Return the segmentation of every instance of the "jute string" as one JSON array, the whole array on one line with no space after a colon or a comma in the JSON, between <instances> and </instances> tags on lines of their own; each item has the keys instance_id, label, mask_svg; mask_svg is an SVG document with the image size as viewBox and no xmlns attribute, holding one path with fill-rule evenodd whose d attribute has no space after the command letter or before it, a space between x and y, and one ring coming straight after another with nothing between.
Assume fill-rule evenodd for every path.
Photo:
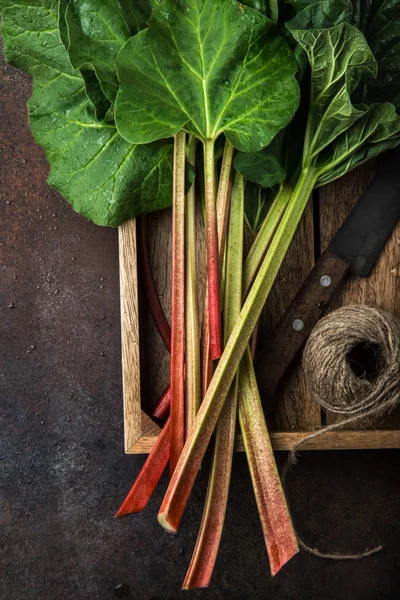
<instances>
[{"instance_id":1,"label":"jute string","mask_svg":"<svg viewBox=\"0 0 400 600\"><path fill-rule=\"evenodd\" d=\"M355 423L362 419L376 419L394 408L399 403L400 391L400 322L390 313L363 305L351 305L339 309L329 314L318 323L310 335L303 353L303 367L310 393L319 405L331 413L336 413L344 416L343 420L333 423L306 436L292 448L282 474L282 481L285 483L289 467L297 462L297 453L300 447L308 441L326 433ZM381 546L359 554L325 554L316 549L311 548L299 539L299 543L304 549L321 558L347 560L363 558L382 550ZM373 358L368 367L356 360L361 356Z\"/></svg>"}]
</instances>

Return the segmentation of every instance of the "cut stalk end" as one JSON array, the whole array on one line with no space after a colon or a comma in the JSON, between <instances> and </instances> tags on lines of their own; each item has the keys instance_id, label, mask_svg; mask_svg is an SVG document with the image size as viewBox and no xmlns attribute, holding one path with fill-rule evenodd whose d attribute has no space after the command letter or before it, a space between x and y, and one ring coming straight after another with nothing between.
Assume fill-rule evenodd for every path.
<instances>
[{"instance_id":1,"label":"cut stalk end","mask_svg":"<svg viewBox=\"0 0 400 600\"><path fill-rule=\"evenodd\" d=\"M270 560L270 571L273 578L282 568L288 562L299 552L299 548L296 542L292 548L288 548L284 554L280 556L276 555L276 560Z\"/></svg>"},{"instance_id":2,"label":"cut stalk end","mask_svg":"<svg viewBox=\"0 0 400 600\"><path fill-rule=\"evenodd\" d=\"M176 534L177 532L177 528L174 528L167 519L166 513L164 513L160 512L157 517L159 523L164 530L170 533Z\"/></svg>"}]
</instances>

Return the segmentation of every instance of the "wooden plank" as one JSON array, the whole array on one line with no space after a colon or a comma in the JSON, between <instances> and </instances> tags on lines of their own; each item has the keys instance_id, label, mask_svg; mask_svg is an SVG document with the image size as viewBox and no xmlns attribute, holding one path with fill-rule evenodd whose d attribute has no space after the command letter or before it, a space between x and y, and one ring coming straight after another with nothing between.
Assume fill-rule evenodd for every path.
<instances>
[{"instance_id":1,"label":"wooden plank","mask_svg":"<svg viewBox=\"0 0 400 600\"><path fill-rule=\"evenodd\" d=\"M141 435L142 431L141 416L140 377L139 332L138 296L137 279L136 227L134 220L128 222L119 228L119 257L121 301L121 329L123 390L125 451L129 452Z\"/></svg>"},{"instance_id":2,"label":"wooden plank","mask_svg":"<svg viewBox=\"0 0 400 600\"><path fill-rule=\"evenodd\" d=\"M314 265L314 238L313 207L312 200L310 200L286 257L282 265L275 284L266 304L263 319L263 335L267 336L274 328L292 301L304 280ZM321 425L321 415L319 407L309 396L302 370L298 363L286 374L283 384L277 392L276 403L276 415L269 424L272 429L306 429Z\"/></svg>"},{"instance_id":3,"label":"wooden plank","mask_svg":"<svg viewBox=\"0 0 400 600\"><path fill-rule=\"evenodd\" d=\"M377 264L368 278L361 279L351 275L346 280L331 305L332 310L342 306L354 303L366 304L392 312L400 317L400 278L391 273L395 265L400 263L400 223L388 241L384 250ZM363 193L375 174L374 164L368 163L344 177L320 190L320 213L321 245L324 250L358 199ZM390 418L381 418L373 425L379 428L395 427L400 426L400 409L391 413ZM327 413L327 423L333 423L341 420L340 415ZM363 428L371 426L371 423L360 422L352 428Z\"/></svg>"},{"instance_id":4,"label":"wooden plank","mask_svg":"<svg viewBox=\"0 0 400 600\"><path fill-rule=\"evenodd\" d=\"M388 430L375 430L365 431L341 430L343 431L329 432L324 434L304 444L300 450L330 450L369 449L391 449L400 447L400 431ZM274 451L287 451L293 448L295 444L303 439L310 432L302 431L284 431L280 432L271 432L271 440ZM156 436L143 436L129 453L135 454L140 453L147 453L151 450L156 440ZM235 450L243 453L244 449L242 437L237 435L235 445Z\"/></svg>"}]
</instances>

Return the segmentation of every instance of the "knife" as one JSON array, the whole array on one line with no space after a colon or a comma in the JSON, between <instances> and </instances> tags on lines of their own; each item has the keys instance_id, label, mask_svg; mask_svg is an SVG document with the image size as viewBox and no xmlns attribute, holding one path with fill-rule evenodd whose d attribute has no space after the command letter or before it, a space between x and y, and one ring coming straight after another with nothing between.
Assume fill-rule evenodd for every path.
<instances>
[{"instance_id":1,"label":"knife","mask_svg":"<svg viewBox=\"0 0 400 600\"><path fill-rule=\"evenodd\" d=\"M400 218L400 147L394 151L387 152L378 163L375 177L346 219L332 240L327 250L322 253L291 304L276 327L267 343L262 346L256 358L256 370L260 393L263 399L272 399L280 380L300 349L316 323L326 308L348 272L352 273L360 277L368 277L380 254L387 240Z\"/></svg>"}]
</instances>

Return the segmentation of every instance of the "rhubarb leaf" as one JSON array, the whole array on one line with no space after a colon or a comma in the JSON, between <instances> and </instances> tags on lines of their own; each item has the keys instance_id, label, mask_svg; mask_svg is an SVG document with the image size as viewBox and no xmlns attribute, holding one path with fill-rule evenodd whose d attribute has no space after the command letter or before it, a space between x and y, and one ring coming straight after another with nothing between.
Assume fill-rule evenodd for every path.
<instances>
[{"instance_id":1,"label":"rhubarb leaf","mask_svg":"<svg viewBox=\"0 0 400 600\"><path fill-rule=\"evenodd\" d=\"M156 0L140 0L133 3L129 0L60 0L60 34L73 66L81 71L89 98L95 106L99 120L107 117L118 88L118 83L115 65L117 55L122 46L130 37L144 27L154 8L160 3Z\"/></svg>"},{"instance_id":2,"label":"rhubarb leaf","mask_svg":"<svg viewBox=\"0 0 400 600\"><path fill-rule=\"evenodd\" d=\"M278 20L279 14L279 4L278 0L244 0L243 4L255 9L269 17L275 24Z\"/></svg>"},{"instance_id":3,"label":"rhubarb leaf","mask_svg":"<svg viewBox=\"0 0 400 600\"><path fill-rule=\"evenodd\" d=\"M94 70L104 94L111 104L113 104L118 87L118 82L115 67L116 57L121 47L134 32L130 30L120 3L116 0L70 0L66 8L64 17L67 29L67 51L73 67L80 70Z\"/></svg>"},{"instance_id":4,"label":"rhubarb leaf","mask_svg":"<svg viewBox=\"0 0 400 600\"><path fill-rule=\"evenodd\" d=\"M299 13L287 25L289 29L313 29L328 28L346 22L355 26L362 31L378 64L378 75L376 79L368 81L363 87L363 102L390 101L399 109L400 105L400 0L290 0L292 4Z\"/></svg>"},{"instance_id":5,"label":"rhubarb leaf","mask_svg":"<svg viewBox=\"0 0 400 600\"><path fill-rule=\"evenodd\" d=\"M277 132L289 122L298 106L299 90L295 76L297 65L288 45L275 29L272 22L259 12L231 0L188 0L183 4L170 0L166 0L153 13L147 29L130 39L122 48L117 58L117 68L120 86L115 105L116 122L121 135L133 143L144 143L174 135L183 128L201 140L216 139L223 131L234 146L244 151L253 152L267 146Z\"/></svg>"},{"instance_id":6,"label":"rhubarb leaf","mask_svg":"<svg viewBox=\"0 0 400 600\"><path fill-rule=\"evenodd\" d=\"M320 29L332 27L340 24L344 22L353 23L357 18L359 11L359 4L360 0L289 0L289 3L294 7L297 12L296 16L286 24L291 29ZM370 4L370 0L366 0L366 4Z\"/></svg>"},{"instance_id":7,"label":"rhubarb leaf","mask_svg":"<svg viewBox=\"0 0 400 600\"><path fill-rule=\"evenodd\" d=\"M138 146L129 143L119 135L113 123L98 123L85 91L84 82L79 72L73 69L60 39L58 25L57 2L49 0L2 0L2 30L6 57L11 64L33 75L33 94L28 103L31 129L36 139L44 148L51 167L49 183L64 195L77 211L100 225L118 225L125 220L140 214L171 205L172 147L170 143L160 142L147 146Z\"/></svg>"},{"instance_id":8,"label":"rhubarb leaf","mask_svg":"<svg viewBox=\"0 0 400 600\"><path fill-rule=\"evenodd\" d=\"M377 64L362 33L352 26L347 24L343 24L333 28L321 30L308 30L292 31L294 38L307 53L312 71L312 80L310 106L304 145L304 156L309 164L315 157L369 110L365 105L354 105L350 96L362 78L376 77Z\"/></svg>"},{"instance_id":9,"label":"rhubarb leaf","mask_svg":"<svg viewBox=\"0 0 400 600\"><path fill-rule=\"evenodd\" d=\"M304 145L304 167L316 169L319 174L317 184L322 185L339 177L353 168L387 149L394 148L400 141L400 119L391 103L379 103L355 105L350 95L363 78L370 79L376 72L376 62L362 33L349 24L342 24L331 29L292 31L294 37L307 53L312 70L311 81L311 98Z\"/></svg>"},{"instance_id":10,"label":"rhubarb leaf","mask_svg":"<svg viewBox=\"0 0 400 600\"><path fill-rule=\"evenodd\" d=\"M336 139L332 147L328 147L326 152L319 157L317 163L320 174L317 184L320 186L330 182L342 176L353 168L374 157L384 151L396 147L400 142L400 118L392 104L372 104L366 114L344 133Z\"/></svg>"},{"instance_id":11,"label":"rhubarb leaf","mask_svg":"<svg viewBox=\"0 0 400 600\"><path fill-rule=\"evenodd\" d=\"M282 182L286 176L286 171L281 165L277 157L275 148L269 147L263 151L256 153L238 153L235 159L234 164L235 169L247 179L265 188L273 187L275 185Z\"/></svg>"}]
</instances>

